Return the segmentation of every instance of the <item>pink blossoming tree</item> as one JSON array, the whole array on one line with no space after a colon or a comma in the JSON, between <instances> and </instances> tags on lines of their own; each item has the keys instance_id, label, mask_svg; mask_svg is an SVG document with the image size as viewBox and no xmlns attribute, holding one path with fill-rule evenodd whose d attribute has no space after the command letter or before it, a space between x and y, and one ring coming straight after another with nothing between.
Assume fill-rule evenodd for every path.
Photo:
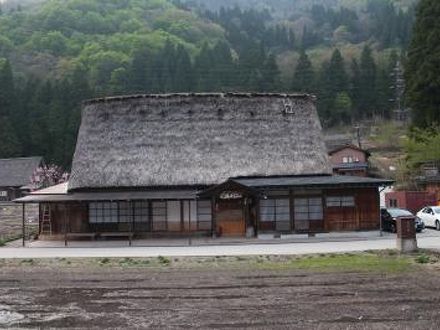
<instances>
[{"instance_id":1,"label":"pink blossoming tree","mask_svg":"<svg viewBox=\"0 0 440 330\"><path fill-rule=\"evenodd\" d=\"M53 164L49 164L47 165L43 165L37 168L34 172L31 177L31 184L32 190L36 190L48 187L65 182L69 179L69 173L65 172L61 167Z\"/></svg>"}]
</instances>

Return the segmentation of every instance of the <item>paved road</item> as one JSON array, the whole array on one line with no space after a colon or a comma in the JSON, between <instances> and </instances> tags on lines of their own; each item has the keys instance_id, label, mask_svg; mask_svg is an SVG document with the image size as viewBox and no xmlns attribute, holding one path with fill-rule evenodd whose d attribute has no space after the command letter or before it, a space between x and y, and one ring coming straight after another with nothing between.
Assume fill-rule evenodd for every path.
<instances>
[{"instance_id":1,"label":"paved road","mask_svg":"<svg viewBox=\"0 0 440 330\"><path fill-rule=\"evenodd\" d=\"M282 254L286 255L320 253L329 253L352 252L371 250L392 249L396 247L396 241L394 238L386 237L382 239L349 241L331 242L317 242L303 243L257 244L216 245L190 246L150 247L87 247L51 248L0 248L0 258L37 258L70 257L141 257L174 256L219 256L256 255L265 255ZM424 235L418 238L418 246L422 248L440 250L440 236L436 236Z\"/></svg>"}]
</instances>

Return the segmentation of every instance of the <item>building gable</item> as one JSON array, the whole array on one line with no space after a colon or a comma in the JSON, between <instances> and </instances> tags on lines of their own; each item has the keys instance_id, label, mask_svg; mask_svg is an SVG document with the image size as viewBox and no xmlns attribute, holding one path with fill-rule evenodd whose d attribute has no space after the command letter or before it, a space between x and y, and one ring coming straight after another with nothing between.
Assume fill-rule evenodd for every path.
<instances>
[{"instance_id":1,"label":"building gable","mask_svg":"<svg viewBox=\"0 0 440 330\"><path fill-rule=\"evenodd\" d=\"M330 174L331 172L313 97L306 95L256 94L172 94L168 95L144 95L98 99L85 103L69 184L69 190L79 189L166 186L209 185L221 183L231 177L256 176Z\"/></svg>"}]
</instances>

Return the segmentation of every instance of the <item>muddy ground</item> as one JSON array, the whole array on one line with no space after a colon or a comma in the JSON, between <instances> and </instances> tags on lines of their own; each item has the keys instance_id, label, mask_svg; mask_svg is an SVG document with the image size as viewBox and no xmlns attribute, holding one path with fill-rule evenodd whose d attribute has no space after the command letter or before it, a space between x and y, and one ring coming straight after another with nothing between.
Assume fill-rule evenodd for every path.
<instances>
[{"instance_id":1,"label":"muddy ground","mask_svg":"<svg viewBox=\"0 0 440 330\"><path fill-rule=\"evenodd\" d=\"M164 328L234 329L238 328L263 329L440 329L440 274L438 270L426 268L418 268L403 272L391 273L370 273L323 271L294 269L259 269L251 266L206 268L202 267L177 268L169 267L70 267L66 263L66 267L13 265L0 267L0 327L11 328Z\"/></svg>"}]
</instances>

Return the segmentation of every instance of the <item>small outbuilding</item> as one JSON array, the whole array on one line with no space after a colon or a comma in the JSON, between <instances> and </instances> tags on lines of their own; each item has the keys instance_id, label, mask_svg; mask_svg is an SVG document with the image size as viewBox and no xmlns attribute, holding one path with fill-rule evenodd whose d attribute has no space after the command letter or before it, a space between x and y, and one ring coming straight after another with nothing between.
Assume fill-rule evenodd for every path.
<instances>
[{"instance_id":1,"label":"small outbuilding","mask_svg":"<svg viewBox=\"0 0 440 330\"><path fill-rule=\"evenodd\" d=\"M370 157L370 153L366 150L360 148L352 144L346 144L334 148L329 151L329 155L331 166L332 164L333 173L337 175L346 175L368 177L368 170L369 166L368 159Z\"/></svg>"},{"instance_id":2,"label":"small outbuilding","mask_svg":"<svg viewBox=\"0 0 440 330\"><path fill-rule=\"evenodd\" d=\"M125 235L141 237L191 235L253 237L262 233L281 234L380 229L379 187L392 184L391 180L333 175L323 138L313 96L302 94L279 94L217 93L213 94L179 94L122 96L96 99L85 102L69 183L55 188L51 191L36 192L16 201L22 203L40 203L41 234L72 236L98 236Z\"/></svg>"},{"instance_id":3,"label":"small outbuilding","mask_svg":"<svg viewBox=\"0 0 440 330\"><path fill-rule=\"evenodd\" d=\"M435 160L433 161L429 161L421 163L419 168L420 176L417 177L417 184L423 189L427 192L435 195L435 205L440 205L440 160Z\"/></svg>"},{"instance_id":4,"label":"small outbuilding","mask_svg":"<svg viewBox=\"0 0 440 330\"><path fill-rule=\"evenodd\" d=\"M24 157L22 158L18 158L0 159L0 201L7 202L21 197L26 193L30 191L31 178L36 169L42 164L42 157Z\"/></svg>"}]
</instances>

